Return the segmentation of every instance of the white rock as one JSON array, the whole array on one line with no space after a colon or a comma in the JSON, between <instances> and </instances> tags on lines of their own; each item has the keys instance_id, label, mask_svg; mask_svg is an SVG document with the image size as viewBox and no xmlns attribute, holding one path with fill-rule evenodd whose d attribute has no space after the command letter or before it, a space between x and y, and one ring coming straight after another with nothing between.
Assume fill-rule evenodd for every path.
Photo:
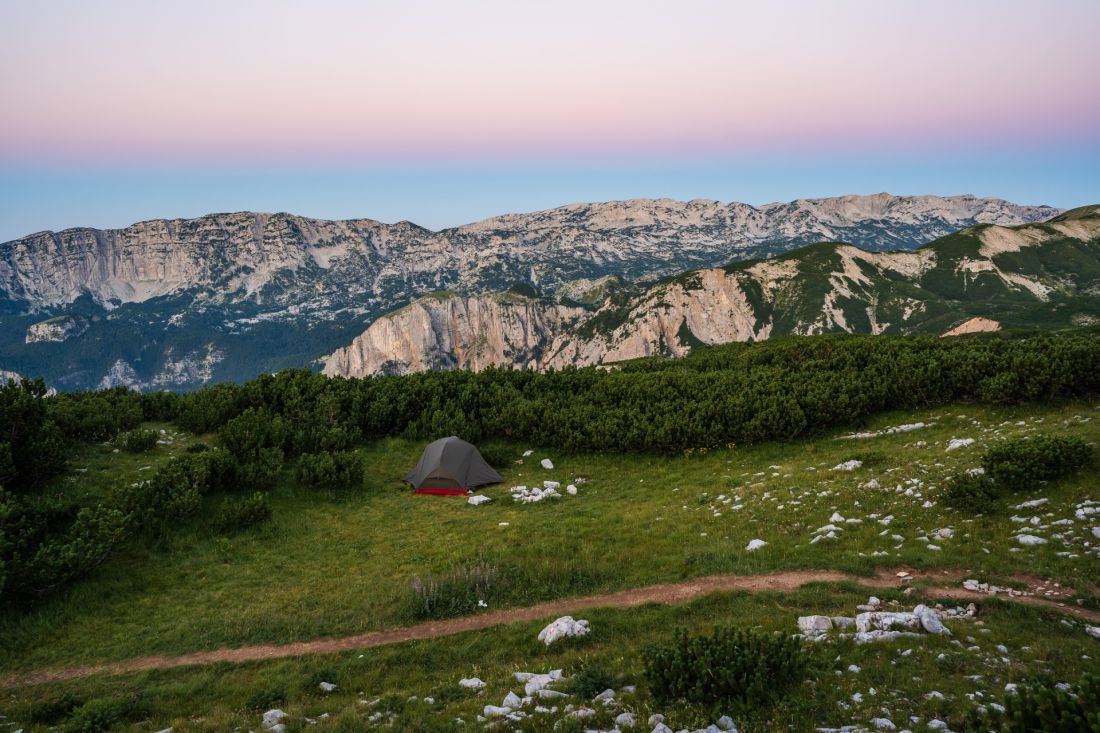
<instances>
[{"instance_id":1,"label":"white rock","mask_svg":"<svg viewBox=\"0 0 1100 733\"><path fill-rule=\"evenodd\" d=\"M1092 638L1100 639L1100 627L1086 625L1085 630L1088 635L1094 637Z\"/></svg>"},{"instance_id":2,"label":"white rock","mask_svg":"<svg viewBox=\"0 0 1100 733\"><path fill-rule=\"evenodd\" d=\"M333 683L322 681L319 685L320 689L324 692L328 693L336 690L337 686Z\"/></svg>"},{"instance_id":3,"label":"white rock","mask_svg":"<svg viewBox=\"0 0 1100 733\"><path fill-rule=\"evenodd\" d=\"M569 637L582 636L589 632L589 624L587 620L576 620L571 616L563 616L550 623L538 634L538 640L549 645L560 639Z\"/></svg>"},{"instance_id":4,"label":"white rock","mask_svg":"<svg viewBox=\"0 0 1100 733\"><path fill-rule=\"evenodd\" d=\"M502 702L502 707L514 710L519 709L523 705L521 698L510 690Z\"/></svg>"},{"instance_id":5,"label":"white rock","mask_svg":"<svg viewBox=\"0 0 1100 733\"><path fill-rule=\"evenodd\" d=\"M718 719L715 724L718 729L722 731L726 731L729 733L736 733L737 728L733 720L728 716L724 715Z\"/></svg>"},{"instance_id":6,"label":"white rock","mask_svg":"<svg viewBox=\"0 0 1100 733\"><path fill-rule=\"evenodd\" d=\"M479 494L468 497L468 504L476 506L489 502L492 499L488 496Z\"/></svg>"},{"instance_id":7,"label":"white rock","mask_svg":"<svg viewBox=\"0 0 1100 733\"><path fill-rule=\"evenodd\" d=\"M542 468L549 470L554 468L554 465L550 459L545 458L540 461Z\"/></svg>"},{"instance_id":8,"label":"white rock","mask_svg":"<svg viewBox=\"0 0 1100 733\"><path fill-rule=\"evenodd\" d=\"M855 459L846 461L834 466L832 470L839 471L854 471L862 466L862 461L856 460Z\"/></svg>"},{"instance_id":9,"label":"white rock","mask_svg":"<svg viewBox=\"0 0 1100 733\"><path fill-rule=\"evenodd\" d=\"M530 450L525 450L522 455L522 457L528 457L534 453L534 451L529 449Z\"/></svg>"},{"instance_id":10,"label":"white rock","mask_svg":"<svg viewBox=\"0 0 1100 733\"><path fill-rule=\"evenodd\" d=\"M501 707L490 705L486 705L483 709L483 715L487 718L502 717L510 715L513 711L510 707Z\"/></svg>"},{"instance_id":11,"label":"white rock","mask_svg":"<svg viewBox=\"0 0 1100 733\"><path fill-rule=\"evenodd\" d=\"M1022 534L1017 536L1017 541L1022 545L1029 546L1045 544L1048 543L1046 539L1036 536L1028 534Z\"/></svg>"},{"instance_id":12,"label":"white rock","mask_svg":"<svg viewBox=\"0 0 1100 733\"><path fill-rule=\"evenodd\" d=\"M487 684L479 678L463 678L459 680L458 685L461 687L469 689L483 689Z\"/></svg>"},{"instance_id":13,"label":"white rock","mask_svg":"<svg viewBox=\"0 0 1100 733\"><path fill-rule=\"evenodd\" d=\"M560 482L555 481L545 480L543 482L544 488L549 489L557 489L561 486Z\"/></svg>"},{"instance_id":14,"label":"white rock","mask_svg":"<svg viewBox=\"0 0 1100 733\"><path fill-rule=\"evenodd\" d=\"M820 615L798 617L797 623L800 630L803 634L812 636L826 633L833 628L833 623L831 617Z\"/></svg>"},{"instance_id":15,"label":"white rock","mask_svg":"<svg viewBox=\"0 0 1100 733\"><path fill-rule=\"evenodd\" d=\"M914 614L910 612L873 611L861 613L856 616L856 626L857 632L869 632L879 630L885 631L896 630L918 630L922 627L920 619Z\"/></svg>"},{"instance_id":16,"label":"white rock","mask_svg":"<svg viewBox=\"0 0 1100 733\"><path fill-rule=\"evenodd\" d=\"M1100 526L1096 526L1098 527L1092 527L1091 530L1092 534L1097 538L1100 539Z\"/></svg>"},{"instance_id":17,"label":"white rock","mask_svg":"<svg viewBox=\"0 0 1100 733\"><path fill-rule=\"evenodd\" d=\"M946 451L950 451L970 446L974 444L975 440L971 438L952 438L947 446Z\"/></svg>"},{"instance_id":18,"label":"white rock","mask_svg":"<svg viewBox=\"0 0 1100 733\"><path fill-rule=\"evenodd\" d=\"M1042 505L1047 503L1050 500L1046 498L1042 498L1024 502L1020 504L1015 507L1017 509L1034 508Z\"/></svg>"},{"instance_id":19,"label":"white rock","mask_svg":"<svg viewBox=\"0 0 1100 733\"><path fill-rule=\"evenodd\" d=\"M570 495L577 495L578 491L577 486L573 484L569 484L566 488L566 492Z\"/></svg>"},{"instance_id":20,"label":"white rock","mask_svg":"<svg viewBox=\"0 0 1100 733\"><path fill-rule=\"evenodd\" d=\"M271 709L263 714L262 725L265 730L272 730L275 726L280 724L288 715L280 709Z\"/></svg>"},{"instance_id":21,"label":"white rock","mask_svg":"<svg viewBox=\"0 0 1100 733\"><path fill-rule=\"evenodd\" d=\"M673 733L672 729L670 728L662 722L658 722L652 729L651 733Z\"/></svg>"},{"instance_id":22,"label":"white rock","mask_svg":"<svg viewBox=\"0 0 1100 733\"><path fill-rule=\"evenodd\" d=\"M752 552L763 547L769 543L759 539L752 539L748 544L745 549L750 552Z\"/></svg>"},{"instance_id":23,"label":"white rock","mask_svg":"<svg viewBox=\"0 0 1100 733\"><path fill-rule=\"evenodd\" d=\"M874 718L871 722L878 730L891 731L896 731L896 726L891 720L884 718Z\"/></svg>"},{"instance_id":24,"label":"white rock","mask_svg":"<svg viewBox=\"0 0 1100 733\"><path fill-rule=\"evenodd\" d=\"M950 635L950 631L942 622L939 615L932 609L922 604L914 608L913 613L919 620L922 627L928 633L943 635Z\"/></svg>"},{"instance_id":25,"label":"white rock","mask_svg":"<svg viewBox=\"0 0 1100 733\"><path fill-rule=\"evenodd\" d=\"M636 723L636 718L634 714L629 712L625 712L618 715L614 720L615 725L618 727L634 727Z\"/></svg>"}]
</instances>

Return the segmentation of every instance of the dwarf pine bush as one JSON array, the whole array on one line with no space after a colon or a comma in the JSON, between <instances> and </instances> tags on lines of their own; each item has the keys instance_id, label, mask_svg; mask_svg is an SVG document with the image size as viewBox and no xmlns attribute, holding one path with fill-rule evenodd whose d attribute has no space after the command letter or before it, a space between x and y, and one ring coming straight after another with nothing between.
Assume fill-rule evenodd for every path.
<instances>
[{"instance_id":1,"label":"dwarf pine bush","mask_svg":"<svg viewBox=\"0 0 1100 733\"><path fill-rule=\"evenodd\" d=\"M1100 733L1100 676L1086 675L1069 689L1060 689L1052 683L1022 686L1013 694L1007 695L1003 702L1004 712L989 707L972 710L964 723L955 728L966 733L996 731L1000 733L1031 733L1038 730L1047 733Z\"/></svg>"},{"instance_id":2,"label":"dwarf pine bush","mask_svg":"<svg viewBox=\"0 0 1100 733\"><path fill-rule=\"evenodd\" d=\"M1028 490L1037 482L1071 475L1082 468L1091 459L1093 448L1078 437L1045 434L1027 438L1007 440L989 449L982 459L982 465L986 473L1002 490L1010 491Z\"/></svg>"},{"instance_id":3,"label":"dwarf pine bush","mask_svg":"<svg viewBox=\"0 0 1100 733\"><path fill-rule=\"evenodd\" d=\"M712 708L731 706L746 709L767 706L801 681L807 666L800 642L790 636L764 633L756 630L731 627L716 627L710 635L692 635L682 629L676 630L670 642L646 647L643 651L644 673L652 695L659 703L666 704L682 701Z\"/></svg>"}]
</instances>

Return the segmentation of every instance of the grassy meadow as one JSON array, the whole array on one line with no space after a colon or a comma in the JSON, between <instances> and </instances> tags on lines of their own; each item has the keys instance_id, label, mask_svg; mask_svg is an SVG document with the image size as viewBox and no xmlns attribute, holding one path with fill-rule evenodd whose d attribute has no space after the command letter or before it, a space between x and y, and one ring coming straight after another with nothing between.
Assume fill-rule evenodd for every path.
<instances>
[{"instance_id":1,"label":"grassy meadow","mask_svg":"<svg viewBox=\"0 0 1100 733\"><path fill-rule=\"evenodd\" d=\"M221 536L204 521L208 511L154 545L116 555L94 574L27 614L0 616L0 673L9 676L151 655L332 637L414 623L412 580L486 561L500 580L486 600L489 610L720 573L755 574L787 569L829 568L869 575L876 568L947 568L1006 585L1018 574L1053 580L1088 597L1100 581L1099 543L1083 520L1060 524L1085 500L1100 500L1096 462L1080 475L1001 502L995 514L973 517L944 506L939 496L947 477L978 465L983 449L1002 438L1049 432L1100 441L1100 404L1077 402L1016 408L963 405L876 416L862 429L868 433L923 421L923 428L851 439L846 431L794 442L739 446L680 455L564 455L532 445L507 445L516 462L501 468L506 483L483 490L493 501L474 508L461 497L413 495L398 481L420 454L422 443L390 438L360 446L369 468L361 491L335 493L297 487L289 470L270 493L273 521L237 534ZM521 623L450 637L334 655L83 679L0 691L0 711L29 732L51 726L46 703L106 697L133 699L138 731L258 729L257 707L279 706L291 713L290 730L312 729L355 730L369 722L392 722L400 729L447 730L518 686L508 678L514 670L578 669L595 660L629 684L641 684L638 649L680 625L699 629L731 622L793 632L797 616L813 613L852 614L868 593L849 584L819 584L788 594L720 593L686 605L584 611L594 633L547 649L534 640L543 623ZM967 695L999 695L1006 683L1051 673L1068 682L1095 666L1100 648L1075 622L1061 623L1057 613L988 600L976 622L956 622L954 639L925 638L857 647L846 641L816 648L817 689L751 723L749 731L865 723L887 708L892 719L946 717L971 703ZM96 494L115 480L134 481L198 439L162 424L163 443L147 454L115 453L110 445L88 447L71 462L72 470L49 489ZM507 488L546 480L579 484L578 494L531 504L514 504ZM483 696L456 688L457 679L477 675L489 684ZM1047 543L1022 547L1014 537L1025 525ZM677 726L704 725L697 712L683 710ZM524 722L525 730L549 730L557 717ZM840 528L836 537L813 541L829 523ZM885 590L876 595L911 605L916 601ZM653 703L640 694L631 710L648 711ZM1014 506L1037 497L1050 501L1033 509ZM833 468L855 458L863 464L851 472ZM973 438L973 445L947 450L955 438ZM338 684L331 695L318 691L320 680ZM745 550L753 538L769 543L753 553Z\"/></svg>"}]
</instances>

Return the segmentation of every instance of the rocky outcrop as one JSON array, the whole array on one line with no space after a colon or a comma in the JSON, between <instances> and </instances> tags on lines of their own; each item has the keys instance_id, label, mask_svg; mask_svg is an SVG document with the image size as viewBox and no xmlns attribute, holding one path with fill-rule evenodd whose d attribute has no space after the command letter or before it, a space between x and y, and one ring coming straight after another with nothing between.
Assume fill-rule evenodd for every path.
<instances>
[{"instance_id":1,"label":"rocky outcrop","mask_svg":"<svg viewBox=\"0 0 1100 733\"><path fill-rule=\"evenodd\" d=\"M71 337L82 335L88 328L87 322L83 319L71 316L60 316L33 324L28 328L24 343L62 342Z\"/></svg>"},{"instance_id":2,"label":"rocky outcrop","mask_svg":"<svg viewBox=\"0 0 1100 733\"><path fill-rule=\"evenodd\" d=\"M584 309L505 294L475 297L435 296L421 299L402 309L377 320L348 346L335 352L324 360L324 372L331 375L360 376L375 374L397 374L434 369L483 369L491 365L539 368L543 366L543 351L562 331L587 314Z\"/></svg>"},{"instance_id":3,"label":"rocky outcrop","mask_svg":"<svg viewBox=\"0 0 1100 733\"><path fill-rule=\"evenodd\" d=\"M1001 331L1001 324L991 319L980 317L976 317L967 320L942 334L943 337L949 337L975 333L992 332Z\"/></svg>"}]
</instances>

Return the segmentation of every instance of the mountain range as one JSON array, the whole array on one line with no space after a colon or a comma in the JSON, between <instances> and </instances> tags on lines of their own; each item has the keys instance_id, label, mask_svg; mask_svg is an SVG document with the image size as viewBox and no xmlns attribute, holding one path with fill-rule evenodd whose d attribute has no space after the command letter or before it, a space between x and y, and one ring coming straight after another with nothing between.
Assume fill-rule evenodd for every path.
<instances>
[{"instance_id":1,"label":"mountain range","mask_svg":"<svg viewBox=\"0 0 1100 733\"><path fill-rule=\"evenodd\" d=\"M653 353L678 354L700 343L836 330L883 332L948 329L963 315L980 315L1012 325L1065 306L1065 323L1089 320L1096 255L1093 208L1063 215L1053 207L1016 205L995 198L876 195L806 200L757 207L708 201L637 200L572 205L530 214L511 214L436 232L405 222L386 224L371 220L325 221L283 214L216 214L188 220L152 220L118 230L77 229L42 233L0 244L0 369L41 376L61 390L111 386L187 389L212 381L239 380L286 366L322 366L327 373L348 375L501 364L539 367L602 363Z\"/></svg>"}]
</instances>

